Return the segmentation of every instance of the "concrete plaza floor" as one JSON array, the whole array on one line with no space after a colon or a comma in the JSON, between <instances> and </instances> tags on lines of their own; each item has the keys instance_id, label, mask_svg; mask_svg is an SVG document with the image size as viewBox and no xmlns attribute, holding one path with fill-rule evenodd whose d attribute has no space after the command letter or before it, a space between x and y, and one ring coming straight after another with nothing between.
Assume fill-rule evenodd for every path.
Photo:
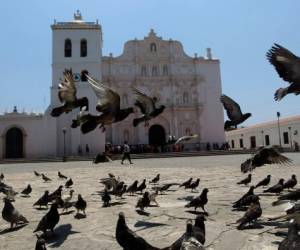
<instances>
[{"instance_id":1,"label":"concrete plaza floor","mask_svg":"<svg viewBox=\"0 0 300 250\"><path fill-rule=\"evenodd\" d=\"M283 239L272 234L279 230L267 223L267 218L282 214L287 205L272 207L271 203L276 197L272 195L261 195L261 203L263 211L259 228L239 231L233 223L245 213L231 210L231 204L248 190L249 186L240 186L235 183L246 177L240 170L240 163L250 155L227 155L225 156L210 156L152 159L135 160L133 165L121 165L119 161L95 165L89 162L44 163L26 164L12 164L0 165L0 172L4 173L6 183L14 187L19 193L28 183L32 185L33 191L30 198L24 198L17 195L14 205L30 222L28 225L16 231L11 232L6 229L11 226L6 222L0 219L0 249L21 250L34 249L36 239L33 231L46 211L34 209L32 205L46 190L52 191L65 182L57 178L57 170L73 179L75 192L74 199L77 199L77 194L81 194L88 204L87 217L83 219L74 219L74 213L60 216L60 221L55 231L57 236L49 239L47 243L47 248L70 249L105 249L110 250L121 249L115 239L115 229L119 211L124 211L127 220L128 226L154 246L162 248L168 246L181 236L185 229L187 219L194 219L196 215L189 212L193 210L184 207L190 197L198 195L203 188L209 188L207 210L209 214L206 223L206 241L205 245L207 249L226 249L230 250L241 249L277 249L277 242ZM172 186L170 191L157 197L160 207L152 207L145 209L150 215L140 215L135 210L135 205L139 195L131 196L125 195L120 204L103 209L99 191L103 191L103 185L98 182L100 178L107 177L108 172L120 177L129 186L136 179L140 181L145 178L149 181L159 172L161 176L160 184L169 183L180 183L192 177L201 179L198 192L192 193L176 186ZM292 159L294 163L289 166L265 166L254 171L252 183L255 184L268 174L272 175L271 184L277 183L279 178L288 179L293 173L300 177L300 154L296 153L285 154ZM44 173L53 180L47 184L33 174L34 170ZM257 188L256 194L262 194L262 188ZM147 189L151 190L152 185L147 184ZM0 202L1 211L4 203ZM118 201L113 197L112 202ZM64 194L69 192L64 189Z\"/></svg>"}]
</instances>

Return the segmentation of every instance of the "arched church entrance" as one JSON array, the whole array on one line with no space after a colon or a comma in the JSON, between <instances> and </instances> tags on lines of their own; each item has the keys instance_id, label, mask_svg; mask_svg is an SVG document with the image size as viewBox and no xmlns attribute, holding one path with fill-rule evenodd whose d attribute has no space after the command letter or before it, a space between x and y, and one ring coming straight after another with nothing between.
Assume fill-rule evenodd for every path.
<instances>
[{"instance_id":1,"label":"arched church entrance","mask_svg":"<svg viewBox=\"0 0 300 250\"><path fill-rule=\"evenodd\" d=\"M12 127L14 128L10 128L6 133L5 138L5 157L8 158L23 158L24 156L23 143L24 137L23 139L23 134L22 130L16 127Z\"/></svg>"},{"instance_id":2,"label":"arched church entrance","mask_svg":"<svg viewBox=\"0 0 300 250\"><path fill-rule=\"evenodd\" d=\"M166 141L166 137L165 130L161 125L155 124L156 125L152 125L149 130L149 144L157 147L161 147L161 151L163 151L163 146L165 145Z\"/></svg>"}]
</instances>

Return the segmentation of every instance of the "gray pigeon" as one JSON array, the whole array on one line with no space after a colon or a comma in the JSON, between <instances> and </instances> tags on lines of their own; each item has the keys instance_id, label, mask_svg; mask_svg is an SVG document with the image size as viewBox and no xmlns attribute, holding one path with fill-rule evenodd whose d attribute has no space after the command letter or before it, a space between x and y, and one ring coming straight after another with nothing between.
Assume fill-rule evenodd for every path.
<instances>
[{"instance_id":1,"label":"gray pigeon","mask_svg":"<svg viewBox=\"0 0 300 250\"><path fill-rule=\"evenodd\" d=\"M45 234L47 230L51 230L52 234L54 228L57 224L59 222L60 216L57 209L58 208L58 204L57 203L53 203L48 213L42 218L34 232L41 231Z\"/></svg>"},{"instance_id":2,"label":"gray pigeon","mask_svg":"<svg viewBox=\"0 0 300 250\"><path fill-rule=\"evenodd\" d=\"M80 194L78 194L78 199L75 203L75 205L74 205L77 210L77 214L80 212L78 211L83 211L83 214L86 215L85 210L86 210L87 204L85 200L84 200Z\"/></svg>"},{"instance_id":3,"label":"gray pigeon","mask_svg":"<svg viewBox=\"0 0 300 250\"><path fill-rule=\"evenodd\" d=\"M3 198L4 204L4 206L2 212L2 218L6 221L10 223L11 223L11 228L13 228L14 224L16 225L21 223L24 224L25 224L29 223L27 219L22 215L18 212L18 211L11 203L7 198Z\"/></svg>"},{"instance_id":4,"label":"gray pigeon","mask_svg":"<svg viewBox=\"0 0 300 250\"><path fill-rule=\"evenodd\" d=\"M40 198L39 198L37 202L35 202L33 206L39 206L41 209L41 206L46 206L48 209L49 196L49 192L47 189L44 193L44 195Z\"/></svg>"},{"instance_id":5,"label":"gray pigeon","mask_svg":"<svg viewBox=\"0 0 300 250\"><path fill-rule=\"evenodd\" d=\"M31 185L29 183L28 186L20 193L22 194L28 197L29 197L29 195L32 191Z\"/></svg>"}]
</instances>

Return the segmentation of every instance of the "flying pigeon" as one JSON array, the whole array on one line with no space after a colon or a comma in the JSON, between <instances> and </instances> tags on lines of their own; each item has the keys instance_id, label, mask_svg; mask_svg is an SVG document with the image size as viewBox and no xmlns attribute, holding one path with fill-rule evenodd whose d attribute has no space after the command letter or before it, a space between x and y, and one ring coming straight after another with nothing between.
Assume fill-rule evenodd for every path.
<instances>
[{"instance_id":1,"label":"flying pigeon","mask_svg":"<svg viewBox=\"0 0 300 250\"><path fill-rule=\"evenodd\" d=\"M280 88L275 92L274 97L275 101L279 101L288 94L293 93L297 96L300 92L300 58L296 56L291 52L282 46L275 43L270 50L266 54L268 60L275 68L278 74L282 79L290 84L287 88Z\"/></svg>"},{"instance_id":2,"label":"flying pigeon","mask_svg":"<svg viewBox=\"0 0 300 250\"><path fill-rule=\"evenodd\" d=\"M3 219L11 224L11 228L13 228L13 226L22 223L20 224L25 224L29 223L27 219L22 215L19 212L11 203L7 198L3 198L4 204L4 206L2 212L2 217Z\"/></svg>"},{"instance_id":3,"label":"flying pigeon","mask_svg":"<svg viewBox=\"0 0 300 250\"><path fill-rule=\"evenodd\" d=\"M245 173L249 171L251 171L257 167L260 167L266 164L288 164L292 162L292 160L281 154L276 150L273 148L264 148L264 147L259 149L257 153L252 156L253 157L248 159L243 163L241 165L241 172Z\"/></svg>"},{"instance_id":4,"label":"flying pigeon","mask_svg":"<svg viewBox=\"0 0 300 250\"><path fill-rule=\"evenodd\" d=\"M145 126L149 126L149 120L153 119L159 115L164 111L165 107L166 106L162 105L158 108L157 109L155 105L157 101L157 97L152 98L139 91L139 90L132 86L132 90L134 94L136 99L135 104L140 110L143 115L143 116L139 118L135 118L133 121L133 125L134 127L138 126L141 122L145 122Z\"/></svg>"},{"instance_id":5,"label":"flying pigeon","mask_svg":"<svg viewBox=\"0 0 300 250\"><path fill-rule=\"evenodd\" d=\"M224 127L225 130L229 130L233 125L236 129L238 127L236 126L242 123L250 117L251 117L251 113L247 113L243 114L241 110L239 105L229 97L225 95L222 95L220 99L227 113L229 120L226 121Z\"/></svg>"},{"instance_id":6,"label":"flying pigeon","mask_svg":"<svg viewBox=\"0 0 300 250\"><path fill-rule=\"evenodd\" d=\"M64 76L64 80L59 84L59 87L58 96L61 103L65 103L63 104L65 105L54 108L51 112L51 116L56 117L57 117L64 113L68 113L72 111L73 109L85 107L88 109L88 101L87 97L82 97L84 98L77 99L76 94L77 90L74 82L72 70L65 69L64 73L63 71Z\"/></svg>"},{"instance_id":7,"label":"flying pigeon","mask_svg":"<svg viewBox=\"0 0 300 250\"><path fill-rule=\"evenodd\" d=\"M103 114L96 116L89 114L87 118L88 120L81 125L81 131L85 134L95 129L99 124L103 132L105 131L105 125L110 125L114 123L119 122L127 118L129 114L133 113L134 111L132 107L124 109L120 109L120 98L119 94L101 82L87 75L88 82L94 91L98 99L98 103L96 107L97 111Z\"/></svg>"},{"instance_id":8,"label":"flying pigeon","mask_svg":"<svg viewBox=\"0 0 300 250\"><path fill-rule=\"evenodd\" d=\"M198 135L196 134L192 134L194 135L186 135L179 138L175 143L176 144L177 144L189 141L198 137Z\"/></svg>"}]
</instances>

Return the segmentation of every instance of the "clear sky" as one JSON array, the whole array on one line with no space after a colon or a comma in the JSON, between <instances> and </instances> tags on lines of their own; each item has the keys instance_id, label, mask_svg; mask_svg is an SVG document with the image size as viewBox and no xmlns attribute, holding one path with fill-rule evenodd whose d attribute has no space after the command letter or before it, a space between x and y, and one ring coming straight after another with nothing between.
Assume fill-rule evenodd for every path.
<instances>
[{"instance_id":1,"label":"clear sky","mask_svg":"<svg viewBox=\"0 0 300 250\"><path fill-rule=\"evenodd\" d=\"M283 117L300 114L300 97L289 95L277 104L272 98L276 88L288 86L285 82L279 78L276 72L266 59L265 54L274 42L278 43L288 48L296 54L300 55L300 43L299 20L300 1L296 0L184 0L55 0L48 1L34 0L10 0L1 2L0 9L1 34L0 45L0 70L1 76L0 111L11 110L15 104L19 110L34 111L43 111L49 103L51 79L51 31L50 26L55 18L58 21L68 21L73 19L73 13L79 8L85 21L94 21L98 19L102 26L104 43L103 54L107 55L111 52L115 55L122 53L123 45L127 40L136 38L141 39L148 34L150 27L154 29L158 35L166 39L170 38L181 41L187 54L192 56L195 52L199 55L205 55L205 49L211 46L213 56L220 59L223 92L239 102L244 112L250 112L254 115L244 124L248 125L276 118L276 111L280 111Z\"/></svg>"}]
</instances>

